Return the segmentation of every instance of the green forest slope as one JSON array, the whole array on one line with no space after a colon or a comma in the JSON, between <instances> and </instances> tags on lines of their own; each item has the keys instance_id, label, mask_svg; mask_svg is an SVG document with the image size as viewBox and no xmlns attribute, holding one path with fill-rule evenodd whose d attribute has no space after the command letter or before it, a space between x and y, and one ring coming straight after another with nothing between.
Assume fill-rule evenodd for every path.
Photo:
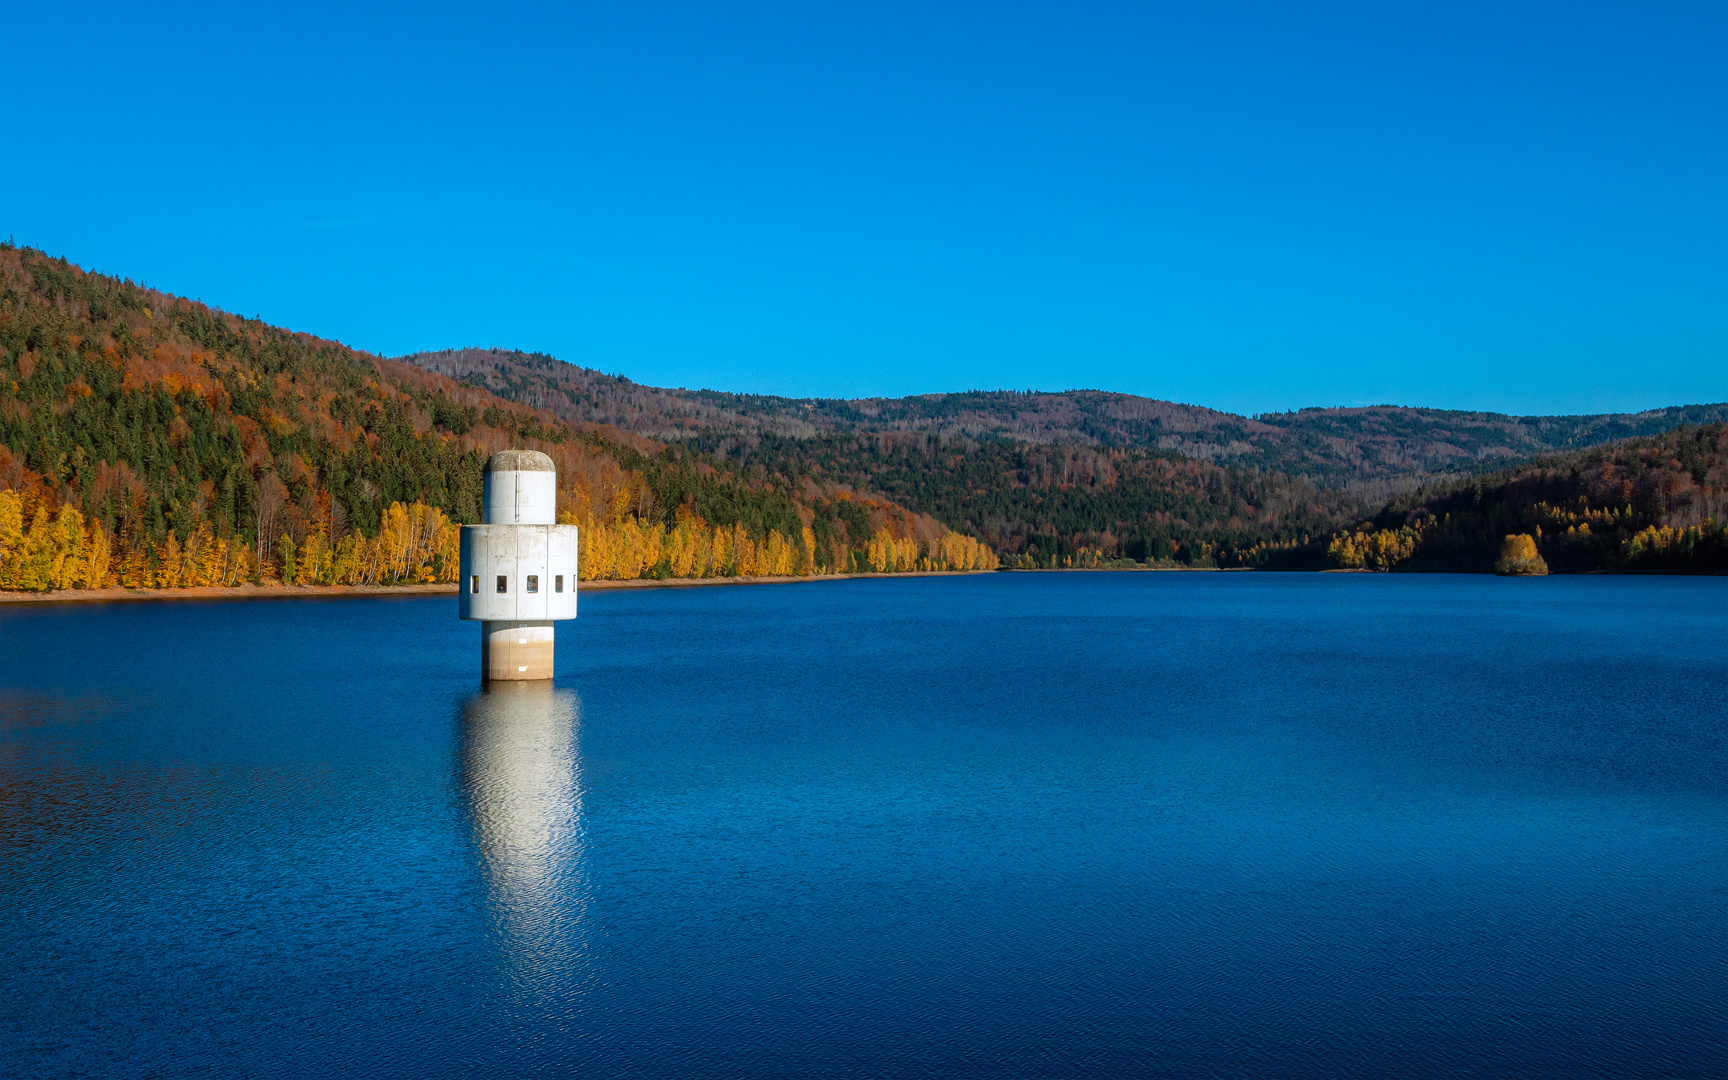
<instances>
[{"instance_id":1,"label":"green forest slope","mask_svg":"<svg viewBox=\"0 0 1728 1080\"><path fill-rule=\"evenodd\" d=\"M1371 508L1354 496L1279 474L1230 469L1159 450L1060 446L887 433L809 437L699 435L687 442L747 468L868 490L979 535L996 547L1006 567L1092 566L1118 559L1210 566L1322 567L1326 537L1359 521Z\"/></svg>"},{"instance_id":2,"label":"green forest slope","mask_svg":"<svg viewBox=\"0 0 1728 1080\"><path fill-rule=\"evenodd\" d=\"M544 450L559 464L559 511L570 520L625 536L609 574L665 573L671 555L640 564L667 530L701 531L704 572L749 572L736 553L768 552L773 534L782 538L775 562L818 572L868 567L872 543L900 542L891 569L940 558L946 526L880 499L856 498L834 487L798 487L718 459L601 425L572 423L442 376L79 268L32 249L0 246L0 496L0 574L0 587L43 588L55 584L161 583L164 561L196 545L253 580L285 575L298 552L330 553L391 528L425 548L427 561L445 559L424 536L448 523L477 521L483 463L490 452L509 447ZM45 568L96 541L113 547L100 582ZM365 572L389 581L433 571L400 559Z\"/></svg>"}]
</instances>

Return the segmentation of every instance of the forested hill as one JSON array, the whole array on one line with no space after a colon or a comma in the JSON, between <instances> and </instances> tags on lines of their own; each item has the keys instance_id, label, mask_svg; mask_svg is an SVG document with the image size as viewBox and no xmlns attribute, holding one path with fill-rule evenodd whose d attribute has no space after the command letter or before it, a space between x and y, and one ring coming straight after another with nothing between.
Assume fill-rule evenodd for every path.
<instances>
[{"instance_id":1,"label":"forested hill","mask_svg":"<svg viewBox=\"0 0 1728 1080\"><path fill-rule=\"evenodd\" d=\"M1728 420L1728 404L1681 406L1633 414L1539 417L1399 407L1317 408L1251 417L1129 395L1088 390L1057 393L1000 391L924 395L897 399L801 399L649 387L539 354L492 349L462 349L403 356L406 362L575 421L608 424L657 439L678 440L732 435L804 438L882 433L934 435L944 439L1001 440L1025 444L1169 451L1232 468L1284 473L1370 498L1382 498L1436 479L1492 472L1524 459L1668 430L1680 425Z\"/></svg>"},{"instance_id":2,"label":"forested hill","mask_svg":"<svg viewBox=\"0 0 1728 1080\"><path fill-rule=\"evenodd\" d=\"M1534 420L1411 410L1319 410L1254 420L1114 394L948 395L887 402L804 402L646 388L537 356L471 351L389 360L0 245L0 588L205 584L278 579L310 584L453 580L456 523L476 520L483 460L502 447L541 449L558 462L560 518L585 526L581 571L585 578L791 574L957 568L1094 566L1118 559L1193 565L1483 569L1501 528L1541 526L1538 546L1561 569L1709 568L1722 531L1722 423L1690 427L1501 474L1431 485L1386 505L1371 485L1418 483L1413 463L1481 462L1720 413L1716 406L1621 417ZM1208 445L1221 460L1314 463L1309 476L1204 461Z\"/></svg>"},{"instance_id":3,"label":"forested hill","mask_svg":"<svg viewBox=\"0 0 1728 1080\"><path fill-rule=\"evenodd\" d=\"M779 431L750 426L754 398L645 388L541 356L471 351L404 358L425 367L571 417L602 417L637 431L657 431L671 442L754 475L773 477L800 489L839 487L873 494L985 539L1009 567L1094 566L1121 559L1211 566L1324 565L1325 538L1357 521L1372 507L1356 496L1278 474L1232 469L1154 448L1071 446L902 431L834 434L806 421L777 423ZM480 363L489 356L498 360L485 378ZM770 412L787 404L781 399L764 399Z\"/></svg>"},{"instance_id":4,"label":"forested hill","mask_svg":"<svg viewBox=\"0 0 1728 1080\"><path fill-rule=\"evenodd\" d=\"M995 557L975 541L891 502L812 482L801 486L618 429L568 421L427 371L228 313L7 244L0 247L0 588L232 583L281 577L309 584L454 579L454 523L477 521L483 462L492 451L509 447L545 450L559 465L559 516L585 526L582 572L585 577L694 576L993 566Z\"/></svg>"},{"instance_id":5,"label":"forested hill","mask_svg":"<svg viewBox=\"0 0 1728 1080\"><path fill-rule=\"evenodd\" d=\"M571 419L607 423L662 438L753 474L868 491L985 538L1009 567L1089 566L1121 559L1209 566L1362 567L1331 538L1352 536L1393 497L1414 489L1483 491L1521 472L1484 479L1513 462L1544 464L1557 448L1591 446L1721 418L1728 406L1712 405L1603 416L1529 418L1402 408L1320 409L1250 418L1123 395L1085 391L1060 394L980 393L864 401L806 400L649 388L536 354L470 349L405 357L408 362ZM1484 531L1467 559L1433 560L1431 564L1485 569L1495 556ZM1650 502L1637 527L1665 527L1671 507ZM1602 568L1627 565L1625 559L1603 557ZM1406 564L1369 559L1377 569Z\"/></svg>"},{"instance_id":6,"label":"forested hill","mask_svg":"<svg viewBox=\"0 0 1728 1080\"><path fill-rule=\"evenodd\" d=\"M872 492L982 535L1010 567L1092 566L1121 558L1209 566L1323 566L1325 537L1358 521L1373 508L1355 496L1284 475L1231 469L1157 450L1060 446L883 433L792 438L781 436L699 436L690 443L748 467L776 475L817 478Z\"/></svg>"},{"instance_id":7,"label":"forested hill","mask_svg":"<svg viewBox=\"0 0 1728 1080\"><path fill-rule=\"evenodd\" d=\"M1512 537L1526 537L1544 569L1553 572L1638 571L1728 574L1728 424L1714 423L1548 458L1502 473L1428 488L1395 498L1368 523L1333 539L1329 546L1330 563L1342 569L1489 572Z\"/></svg>"}]
</instances>

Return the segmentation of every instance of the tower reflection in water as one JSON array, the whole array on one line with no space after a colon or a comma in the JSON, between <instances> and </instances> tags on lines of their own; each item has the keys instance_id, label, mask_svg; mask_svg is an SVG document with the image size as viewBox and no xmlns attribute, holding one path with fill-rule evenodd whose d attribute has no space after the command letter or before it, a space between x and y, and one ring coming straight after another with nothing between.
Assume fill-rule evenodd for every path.
<instances>
[{"instance_id":1,"label":"tower reflection in water","mask_svg":"<svg viewBox=\"0 0 1728 1080\"><path fill-rule=\"evenodd\" d=\"M558 689L549 681L495 683L465 702L461 731L462 788L487 889L487 905L502 949L505 972L525 1005L580 992L590 976L585 920L588 897L583 835L579 700L573 692Z\"/></svg>"}]
</instances>

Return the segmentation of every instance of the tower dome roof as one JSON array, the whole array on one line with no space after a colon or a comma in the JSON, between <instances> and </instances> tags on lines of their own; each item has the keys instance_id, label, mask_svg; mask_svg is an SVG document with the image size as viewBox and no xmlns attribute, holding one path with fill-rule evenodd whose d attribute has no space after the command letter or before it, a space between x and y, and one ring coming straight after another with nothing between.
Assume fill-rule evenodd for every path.
<instances>
[{"instance_id":1,"label":"tower dome roof","mask_svg":"<svg viewBox=\"0 0 1728 1080\"><path fill-rule=\"evenodd\" d=\"M551 458L542 452L529 450L506 450L492 454L485 467L485 472L555 472L555 466Z\"/></svg>"}]
</instances>

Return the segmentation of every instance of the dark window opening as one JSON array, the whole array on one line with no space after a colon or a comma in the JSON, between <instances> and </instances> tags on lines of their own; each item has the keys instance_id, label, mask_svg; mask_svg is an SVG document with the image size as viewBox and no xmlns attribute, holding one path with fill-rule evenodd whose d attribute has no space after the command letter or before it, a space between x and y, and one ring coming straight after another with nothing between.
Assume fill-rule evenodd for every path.
<instances>
[{"instance_id":1,"label":"dark window opening","mask_svg":"<svg viewBox=\"0 0 1728 1080\"><path fill-rule=\"evenodd\" d=\"M479 576L474 574L471 578L471 593L477 594L479 590Z\"/></svg>"},{"instance_id":2,"label":"dark window opening","mask_svg":"<svg viewBox=\"0 0 1728 1080\"><path fill-rule=\"evenodd\" d=\"M560 593L564 591L564 575L555 575L555 592Z\"/></svg>"},{"instance_id":3,"label":"dark window opening","mask_svg":"<svg viewBox=\"0 0 1728 1080\"><path fill-rule=\"evenodd\" d=\"M496 592L502 594L508 592L507 583L507 576L503 575L498 575L496 581Z\"/></svg>"},{"instance_id":4,"label":"dark window opening","mask_svg":"<svg viewBox=\"0 0 1728 1080\"><path fill-rule=\"evenodd\" d=\"M527 575L526 580L526 592L532 594L537 593L539 580L538 575Z\"/></svg>"}]
</instances>

